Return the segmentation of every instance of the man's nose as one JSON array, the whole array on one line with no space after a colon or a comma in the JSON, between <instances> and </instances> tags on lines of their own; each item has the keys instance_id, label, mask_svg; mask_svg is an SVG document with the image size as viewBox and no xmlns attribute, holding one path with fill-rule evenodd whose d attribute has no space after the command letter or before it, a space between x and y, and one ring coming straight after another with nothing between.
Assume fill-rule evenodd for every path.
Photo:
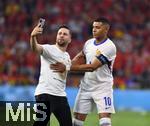
<instances>
[{"instance_id":1,"label":"man's nose","mask_svg":"<svg viewBox=\"0 0 150 126\"><path fill-rule=\"evenodd\" d=\"M93 32L96 32L96 30L97 29L93 28Z\"/></svg>"},{"instance_id":2,"label":"man's nose","mask_svg":"<svg viewBox=\"0 0 150 126\"><path fill-rule=\"evenodd\" d=\"M63 38L64 36L65 35L61 34L60 37Z\"/></svg>"},{"instance_id":3,"label":"man's nose","mask_svg":"<svg viewBox=\"0 0 150 126\"><path fill-rule=\"evenodd\" d=\"M97 30L93 30L93 33L97 32L95 31Z\"/></svg>"}]
</instances>

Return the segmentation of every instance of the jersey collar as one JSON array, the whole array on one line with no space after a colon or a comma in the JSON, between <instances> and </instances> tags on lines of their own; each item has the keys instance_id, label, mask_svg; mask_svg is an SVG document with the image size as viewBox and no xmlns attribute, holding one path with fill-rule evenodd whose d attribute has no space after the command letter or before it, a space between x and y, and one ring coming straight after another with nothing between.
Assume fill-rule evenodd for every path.
<instances>
[{"instance_id":1,"label":"jersey collar","mask_svg":"<svg viewBox=\"0 0 150 126\"><path fill-rule=\"evenodd\" d=\"M96 43L96 40L94 40L94 45L97 46L102 44L106 42L108 38L105 39L99 43Z\"/></svg>"}]
</instances>

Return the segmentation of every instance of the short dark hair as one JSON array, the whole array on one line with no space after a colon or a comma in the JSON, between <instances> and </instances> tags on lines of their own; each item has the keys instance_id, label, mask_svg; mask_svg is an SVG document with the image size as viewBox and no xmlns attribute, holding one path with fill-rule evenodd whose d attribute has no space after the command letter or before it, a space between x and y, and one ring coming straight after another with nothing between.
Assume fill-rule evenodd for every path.
<instances>
[{"instance_id":1,"label":"short dark hair","mask_svg":"<svg viewBox=\"0 0 150 126\"><path fill-rule=\"evenodd\" d=\"M69 30L71 29L66 25L64 24L62 25L60 25L58 29L65 28Z\"/></svg>"},{"instance_id":2,"label":"short dark hair","mask_svg":"<svg viewBox=\"0 0 150 126\"><path fill-rule=\"evenodd\" d=\"M64 25L60 25L58 29L58 30L62 28L68 29L70 33L71 36L72 34L72 33L70 29L67 25L63 24Z\"/></svg>"},{"instance_id":3,"label":"short dark hair","mask_svg":"<svg viewBox=\"0 0 150 126\"><path fill-rule=\"evenodd\" d=\"M97 19L93 21L96 22L102 22L104 24L110 25L110 21L106 18L104 17L99 17L101 18L97 18Z\"/></svg>"}]
</instances>

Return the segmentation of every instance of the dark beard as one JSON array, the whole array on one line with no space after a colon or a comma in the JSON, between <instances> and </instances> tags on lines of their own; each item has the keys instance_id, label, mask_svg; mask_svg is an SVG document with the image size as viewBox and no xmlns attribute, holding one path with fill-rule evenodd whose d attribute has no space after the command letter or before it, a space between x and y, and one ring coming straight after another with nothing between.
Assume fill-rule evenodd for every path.
<instances>
[{"instance_id":1,"label":"dark beard","mask_svg":"<svg viewBox=\"0 0 150 126\"><path fill-rule=\"evenodd\" d=\"M65 47L67 44L67 42L59 43L58 41L57 44L61 47Z\"/></svg>"}]
</instances>

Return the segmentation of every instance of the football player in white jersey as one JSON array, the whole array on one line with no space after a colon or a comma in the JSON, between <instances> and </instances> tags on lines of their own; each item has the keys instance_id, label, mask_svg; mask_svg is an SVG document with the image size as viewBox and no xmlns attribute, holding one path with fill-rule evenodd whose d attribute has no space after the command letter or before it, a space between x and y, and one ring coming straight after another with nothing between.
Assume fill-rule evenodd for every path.
<instances>
[{"instance_id":1,"label":"football player in white jersey","mask_svg":"<svg viewBox=\"0 0 150 126\"><path fill-rule=\"evenodd\" d=\"M83 124L85 120L87 115L92 109L94 103L96 106L99 117L99 125L102 126L111 126L111 113L115 113L113 101L113 78L112 74L113 64L115 60L116 54L116 47L112 41L108 38L108 32L110 28L110 24L108 20L105 18L97 18L93 23L93 28L92 30L93 34L93 38L87 40L82 51L78 54L75 57L72 61L72 65L70 69L72 71L81 71L86 73L80 83L80 86L78 94L76 98L74 109L74 113L73 126L83 126ZM58 69L58 64L56 65L51 65L52 70L53 69L58 71L56 72L61 72L65 69L62 64L59 64L59 70Z\"/></svg>"},{"instance_id":2,"label":"football player in white jersey","mask_svg":"<svg viewBox=\"0 0 150 126\"><path fill-rule=\"evenodd\" d=\"M61 62L67 66L70 67L71 63L70 57L68 53L67 54L66 49L68 45L71 41L71 32L67 26L63 25L59 27L57 34L56 40L56 44L52 45L46 44L42 45L38 43L37 38L37 36L43 32L43 27L41 27L41 23L39 23L33 30L31 34L30 40L30 44L33 51L40 55L41 64L41 68L40 73L39 82L35 92L35 98L37 103L39 102L43 102L46 104L46 108L37 108L36 119L33 125L34 126L45 126L49 123L51 113L53 113L59 122L60 126L72 126L72 121L70 109L66 96L65 90L66 84L67 71L55 73L51 68L50 70L49 64L55 63L57 62ZM41 111L38 111L38 109L41 109L46 112L45 118L41 117Z\"/></svg>"}]
</instances>

